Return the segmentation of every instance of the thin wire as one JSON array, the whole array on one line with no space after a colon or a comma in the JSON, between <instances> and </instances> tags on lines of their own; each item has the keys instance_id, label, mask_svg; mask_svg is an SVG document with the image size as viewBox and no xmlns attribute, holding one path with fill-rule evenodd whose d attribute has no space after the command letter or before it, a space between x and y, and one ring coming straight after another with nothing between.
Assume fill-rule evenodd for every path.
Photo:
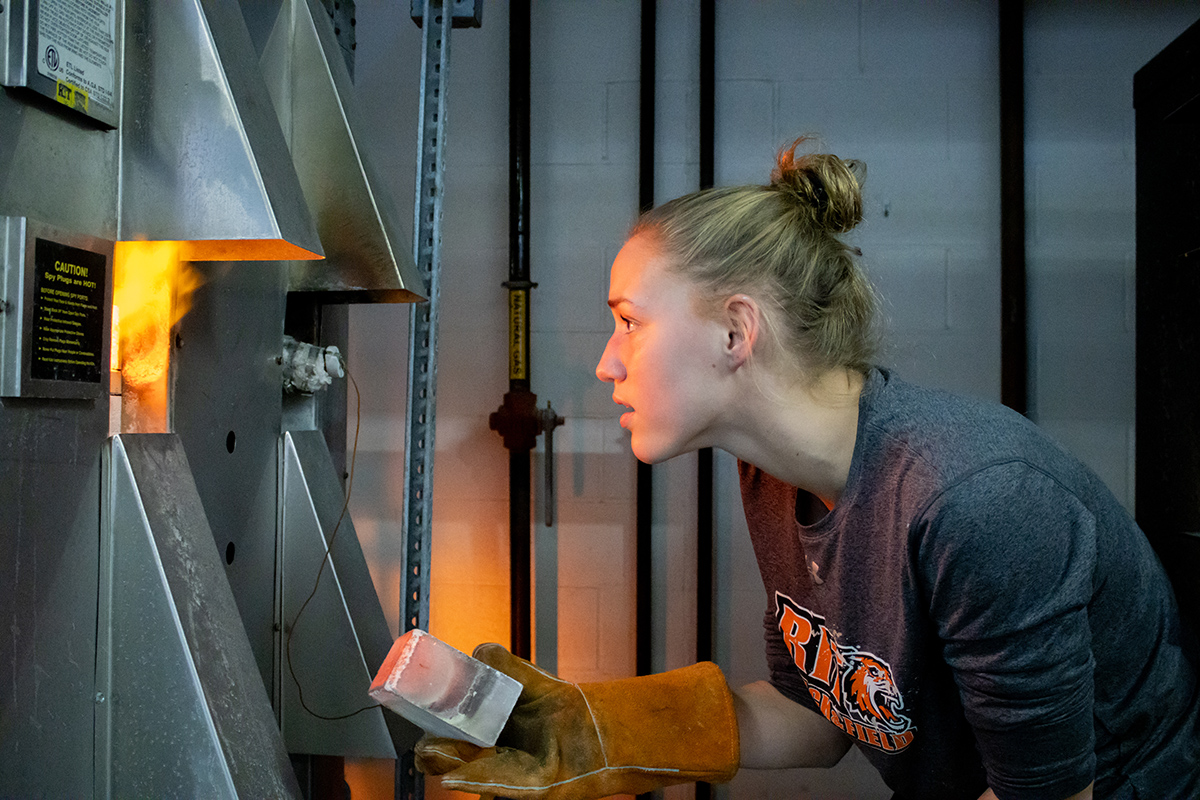
<instances>
[{"instance_id":1,"label":"thin wire","mask_svg":"<svg viewBox=\"0 0 1200 800\"><path fill-rule=\"evenodd\" d=\"M377 703L365 706L347 714L335 716L329 716L318 713L308 706L304 698L304 693L293 666L291 654L291 645L293 636L300 617L317 592L326 564L331 561L330 554L336 537L347 512L353 486L354 472L361 419L361 396L357 384L348 368L344 357L339 354L341 365L354 389L356 398L356 419L354 436L344 502L340 514L328 541L326 550L321 562L312 591L297 612L287 633L286 642L286 654L289 672L296 687L301 706L312 715L323 720L339 720L352 717L360 713L382 707Z\"/></svg>"}]
</instances>

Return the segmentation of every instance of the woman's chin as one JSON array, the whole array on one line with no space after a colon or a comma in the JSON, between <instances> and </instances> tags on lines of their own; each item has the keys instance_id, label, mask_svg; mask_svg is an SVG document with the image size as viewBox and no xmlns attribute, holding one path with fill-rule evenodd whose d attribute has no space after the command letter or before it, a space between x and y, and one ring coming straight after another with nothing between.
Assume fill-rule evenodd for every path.
<instances>
[{"instance_id":1,"label":"woman's chin","mask_svg":"<svg viewBox=\"0 0 1200 800\"><path fill-rule=\"evenodd\" d=\"M651 464L656 463L651 459L652 454L634 435L631 439L631 449L635 457L640 461L644 463Z\"/></svg>"},{"instance_id":2,"label":"woman's chin","mask_svg":"<svg viewBox=\"0 0 1200 800\"><path fill-rule=\"evenodd\" d=\"M656 464L667 460L677 453L673 452L666 452L661 446L639 440L638 436L635 435L631 437L631 448L634 455L639 461L648 464Z\"/></svg>"}]
</instances>

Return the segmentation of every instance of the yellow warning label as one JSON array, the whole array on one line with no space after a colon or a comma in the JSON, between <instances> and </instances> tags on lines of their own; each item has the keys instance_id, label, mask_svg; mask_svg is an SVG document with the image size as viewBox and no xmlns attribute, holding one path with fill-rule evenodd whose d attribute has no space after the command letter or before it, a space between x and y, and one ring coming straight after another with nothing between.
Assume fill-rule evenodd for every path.
<instances>
[{"instance_id":1,"label":"yellow warning label","mask_svg":"<svg viewBox=\"0 0 1200 800\"><path fill-rule=\"evenodd\" d=\"M89 98L87 92L69 83L61 81L57 81L56 100L62 104L74 109L78 109L84 111L88 111Z\"/></svg>"},{"instance_id":2,"label":"yellow warning label","mask_svg":"<svg viewBox=\"0 0 1200 800\"><path fill-rule=\"evenodd\" d=\"M510 348L510 361L509 380L523 380L527 378L527 366L528 344L526 340L527 320L527 291L523 290L510 291L509 300Z\"/></svg>"}]
</instances>

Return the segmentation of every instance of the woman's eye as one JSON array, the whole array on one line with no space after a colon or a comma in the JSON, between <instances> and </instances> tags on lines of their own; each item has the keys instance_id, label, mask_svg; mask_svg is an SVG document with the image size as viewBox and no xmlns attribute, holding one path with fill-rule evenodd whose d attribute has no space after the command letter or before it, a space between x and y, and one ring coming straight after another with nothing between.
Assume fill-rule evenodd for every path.
<instances>
[{"instance_id":1,"label":"woman's eye","mask_svg":"<svg viewBox=\"0 0 1200 800\"><path fill-rule=\"evenodd\" d=\"M619 318L620 322L624 327L627 332L633 329L633 321L626 317L622 316Z\"/></svg>"}]
</instances>

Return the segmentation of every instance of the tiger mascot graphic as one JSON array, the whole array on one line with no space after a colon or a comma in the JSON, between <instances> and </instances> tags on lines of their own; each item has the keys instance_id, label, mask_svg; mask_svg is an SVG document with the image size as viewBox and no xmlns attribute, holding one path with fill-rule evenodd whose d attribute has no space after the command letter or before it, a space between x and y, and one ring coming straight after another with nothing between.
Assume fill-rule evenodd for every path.
<instances>
[{"instance_id":1,"label":"tiger mascot graphic","mask_svg":"<svg viewBox=\"0 0 1200 800\"><path fill-rule=\"evenodd\" d=\"M863 743L884 751L897 752L906 749L915 738L916 729L910 717L904 713L906 707L890 665L876 654L845 644L824 617L800 605L782 593L776 592L776 619L783 641L796 667L803 676L809 693L821 714L834 724Z\"/></svg>"},{"instance_id":2,"label":"tiger mascot graphic","mask_svg":"<svg viewBox=\"0 0 1200 800\"><path fill-rule=\"evenodd\" d=\"M847 698L851 713L856 712L864 723L896 733L908 730L911 726L911 720L899 713L903 707L900 692L893 679L890 668L871 654L859 651L842 652L845 666L842 676L843 696Z\"/></svg>"}]
</instances>

